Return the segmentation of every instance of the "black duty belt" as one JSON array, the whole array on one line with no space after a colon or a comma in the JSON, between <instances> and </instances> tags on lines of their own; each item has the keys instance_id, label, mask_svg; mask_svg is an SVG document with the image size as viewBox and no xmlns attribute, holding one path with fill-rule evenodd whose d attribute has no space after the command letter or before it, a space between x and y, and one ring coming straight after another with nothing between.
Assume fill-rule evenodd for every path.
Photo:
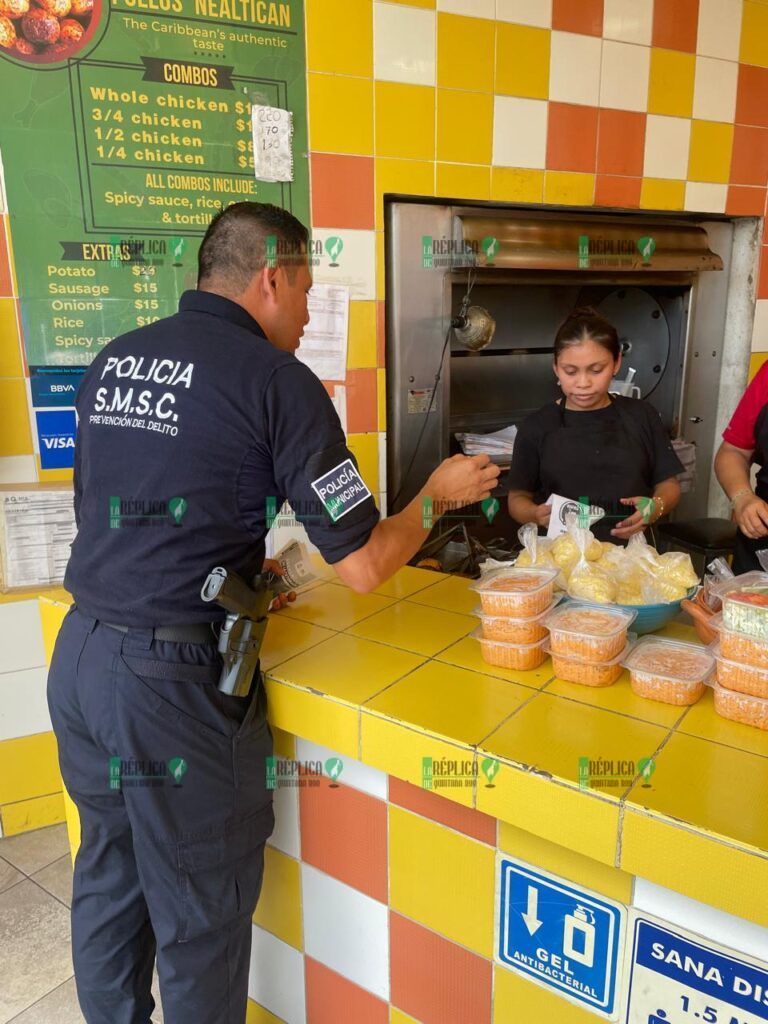
<instances>
[{"instance_id":1,"label":"black duty belt","mask_svg":"<svg viewBox=\"0 0 768 1024\"><path fill-rule=\"evenodd\" d=\"M151 628L154 640L181 643L204 644L216 644L218 639L212 628L214 624L209 622L172 626L157 626ZM135 629L146 629L150 627L138 627L101 621L103 625L121 632L127 633Z\"/></svg>"}]
</instances>

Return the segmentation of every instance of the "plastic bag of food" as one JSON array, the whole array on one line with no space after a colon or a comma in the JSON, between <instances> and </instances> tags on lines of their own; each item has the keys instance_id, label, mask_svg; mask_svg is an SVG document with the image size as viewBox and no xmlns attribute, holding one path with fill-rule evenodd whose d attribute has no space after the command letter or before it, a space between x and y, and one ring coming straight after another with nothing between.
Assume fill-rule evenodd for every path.
<instances>
[{"instance_id":1,"label":"plastic bag of food","mask_svg":"<svg viewBox=\"0 0 768 1024\"><path fill-rule=\"evenodd\" d=\"M686 553L670 551L657 556L656 567L657 577L666 583L674 585L686 591L699 584L699 579L694 569L690 556Z\"/></svg>"},{"instance_id":2,"label":"plastic bag of food","mask_svg":"<svg viewBox=\"0 0 768 1024\"><path fill-rule=\"evenodd\" d=\"M568 535L575 542L579 555L578 560L570 573L568 584L568 592L571 597L577 598L599 604L608 604L615 601L617 585L609 576L588 559L588 553L596 544L601 556L602 549L588 528L577 525L576 515L570 514L567 518Z\"/></svg>"}]
</instances>

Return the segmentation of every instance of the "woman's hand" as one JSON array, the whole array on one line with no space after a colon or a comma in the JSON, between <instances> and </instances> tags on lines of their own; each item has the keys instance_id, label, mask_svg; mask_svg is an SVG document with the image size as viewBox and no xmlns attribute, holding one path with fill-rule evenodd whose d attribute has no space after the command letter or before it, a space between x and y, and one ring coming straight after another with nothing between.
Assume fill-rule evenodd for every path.
<instances>
[{"instance_id":1,"label":"woman's hand","mask_svg":"<svg viewBox=\"0 0 768 1024\"><path fill-rule=\"evenodd\" d=\"M296 601L296 591L291 591L276 595L269 607L269 611L277 611L284 607L290 602ZM280 563L273 559L265 559L263 565L262 573L273 572L277 575L283 575L283 569Z\"/></svg>"},{"instance_id":2,"label":"woman's hand","mask_svg":"<svg viewBox=\"0 0 768 1024\"><path fill-rule=\"evenodd\" d=\"M644 495L620 499L621 504L634 507L636 511L626 519L618 523L616 527L610 531L611 535L623 539L627 539L636 534L641 532L651 523L655 520L655 507L652 499Z\"/></svg>"},{"instance_id":3,"label":"woman's hand","mask_svg":"<svg viewBox=\"0 0 768 1024\"><path fill-rule=\"evenodd\" d=\"M768 536L768 503L752 492L748 492L738 497L735 502L734 513L734 518L740 530L750 539L755 540Z\"/></svg>"},{"instance_id":4,"label":"woman's hand","mask_svg":"<svg viewBox=\"0 0 768 1024\"><path fill-rule=\"evenodd\" d=\"M553 506L546 504L535 505L534 519L533 520L537 526L545 528L549 526L552 508Z\"/></svg>"}]
</instances>

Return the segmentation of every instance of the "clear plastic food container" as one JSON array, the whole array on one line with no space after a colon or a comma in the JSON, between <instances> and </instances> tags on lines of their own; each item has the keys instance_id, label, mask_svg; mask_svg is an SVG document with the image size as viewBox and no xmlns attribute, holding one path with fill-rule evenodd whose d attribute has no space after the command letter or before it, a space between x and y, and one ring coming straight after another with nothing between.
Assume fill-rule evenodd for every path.
<instances>
[{"instance_id":1,"label":"clear plastic food container","mask_svg":"<svg viewBox=\"0 0 768 1024\"><path fill-rule=\"evenodd\" d=\"M538 668L546 659L547 655L544 649L546 639L527 644L512 643L504 641L487 639L482 634L482 630L479 626L469 635L479 641L483 659L490 664L505 668L526 671Z\"/></svg>"},{"instance_id":2,"label":"clear plastic food container","mask_svg":"<svg viewBox=\"0 0 768 1024\"><path fill-rule=\"evenodd\" d=\"M690 705L699 700L715 670L715 660L710 650L699 645L657 637L648 636L642 638L631 651L623 665L630 671L630 682L633 692L642 697L674 705Z\"/></svg>"},{"instance_id":3,"label":"clear plastic food container","mask_svg":"<svg viewBox=\"0 0 768 1024\"><path fill-rule=\"evenodd\" d=\"M594 662L606 662L622 653L626 645L628 628L637 616L637 611L574 602L557 608L547 616L545 623L550 632L551 653L558 656L573 657Z\"/></svg>"},{"instance_id":4,"label":"clear plastic food container","mask_svg":"<svg viewBox=\"0 0 768 1024\"><path fill-rule=\"evenodd\" d=\"M768 643L749 635L736 630L729 629L723 625L722 614L718 613L710 619L709 623L712 629L717 631L719 635L719 653L723 658L743 664L768 669Z\"/></svg>"},{"instance_id":5,"label":"clear plastic food container","mask_svg":"<svg viewBox=\"0 0 768 1024\"><path fill-rule=\"evenodd\" d=\"M595 687L603 687L611 685L621 676L623 669L622 661L627 655L630 648L629 644L621 651L619 655L607 661L599 662L591 662L578 658L559 655L552 652L550 642L546 641L545 650L551 654L554 673L559 679L583 685Z\"/></svg>"},{"instance_id":6,"label":"clear plastic food container","mask_svg":"<svg viewBox=\"0 0 768 1024\"><path fill-rule=\"evenodd\" d=\"M721 687L762 698L768 698L768 669L728 659L723 655L722 643L712 645L711 650L717 662L717 680Z\"/></svg>"},{"instance_id":7,"label":"clear plastic food container","mask_svg":"<svg viewBox=\"0 0 768 1024\"><path fill-rule=\"evenodd\" d=\"M546 618L562 599L562 595L558 595L547 609L535 616L527 618L516 618L508 616L494 616L484 614L481 607L476 608L473 613L480 618L482 635L484 639L500 640L512 643L523 644L534 643L546 637L548 631L544 622Z\"/></svg>"},{"instance_id":8,"label":"clear plastic food container","mask_svg":"<svg viewBox=\"0 0 768 1024\"><path fill-rule=\"evenodd\" d=\"M753 571L723 581L711 589L722 601L722 623L725 628L751 636L768 642L768 573Z\"/></svg>"},{"instance_id":9,"label":"clear plastic food container","mask_svg":"<svg viewBox=\"0 0 768 1024\"><path fill-rule=\"evenodd\" d=\"M483 613L487 615L504 615L520 618L533 617L546 610L554 599L554 582L558 574L558 570L545 568L526 568L520 569L510 568L494 571L477 581L470 589L475 590L480 596Z\"/></svg>"},{"instance_id":10,"label":"clear plastic food container","mask_svg":"<svg viewBox=\"0 0 768 1024\"><path fill-rule=\"evenodd\" d=\"M715 711L722 717L768 731L768 700L726 688L713 681Z\"/></svg>"}]
</instances>

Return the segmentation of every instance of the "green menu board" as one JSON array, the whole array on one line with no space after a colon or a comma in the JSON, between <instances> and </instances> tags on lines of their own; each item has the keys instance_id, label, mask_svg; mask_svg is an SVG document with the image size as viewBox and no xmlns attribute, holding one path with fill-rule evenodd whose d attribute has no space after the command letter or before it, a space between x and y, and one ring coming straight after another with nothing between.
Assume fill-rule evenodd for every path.
<instances>
[{"instance_id":1,"label":"green menu board","mask_svg":"<svg viewBox=\"0 0 768 1024\"><path fill-rule=\"evenodd\" d=\"M197 248L212 214L230 202L251 199L279 204L309 223L305 53L303 0L111 0L11 0L14 18L0 18L0 153L4 165L27 359L33 377L45 368L85 367L114 336L174 312L181 291L195 285ZM251 120L253 105L288 109L293 115L293 168L291 181L261 181L255 177ZM44 398L50 390L32 387L36 405L64 404Z\"/></svg>"}]
</instances>

